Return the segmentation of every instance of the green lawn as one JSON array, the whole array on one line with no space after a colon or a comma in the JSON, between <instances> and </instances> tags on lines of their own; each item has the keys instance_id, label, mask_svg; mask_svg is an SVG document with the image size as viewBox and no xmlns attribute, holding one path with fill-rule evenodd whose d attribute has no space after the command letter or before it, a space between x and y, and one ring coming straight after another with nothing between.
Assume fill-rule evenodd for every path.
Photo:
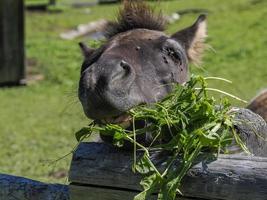
<instances>
[{"instance_id":1,"label":"green lawn","mask_svg":"<svg viewBox=\"0 0 267 200\"><path fill-rule=\"evenodd\" d=\"M52 164L48 160L54 160L71 151L76 142L74 132L89 122L84 116L76 94L80 66L82 59L77 43L79 39L72 41L61 40L58 35L64 31L77 26L78 24L101 18L113 19L118 5L109 5L107 6L99 6L90 8L90 14L86 14L86 8L78 9L65 8L63 13L26 13L26 44L27 58L33 61L32 71L44 74L45 80L33 85L17 88L0 89L0 158L0 173L5 173L28 177L34 179L51 182L67 182L65 177L59 173L67 171L70 163L71 156ZM178 1L163 1L160 6L165 13L171 13L180 9L191 8L204 8L209 10L208 24L209 34L208 42L214 50L207 51L202 68L191 67L193 72L207 76L218 76L233 80L233 85L217 82L212 82L212 86L235 94L247 100L251 99L259 91L267 86L267 22L267 2L257 0L182 0ZM167 32L171 33L192 23L198 15L188 14L170 26ZM244 106L246 105L232 100L233 105Z\"/></svg>"}]
</instances>

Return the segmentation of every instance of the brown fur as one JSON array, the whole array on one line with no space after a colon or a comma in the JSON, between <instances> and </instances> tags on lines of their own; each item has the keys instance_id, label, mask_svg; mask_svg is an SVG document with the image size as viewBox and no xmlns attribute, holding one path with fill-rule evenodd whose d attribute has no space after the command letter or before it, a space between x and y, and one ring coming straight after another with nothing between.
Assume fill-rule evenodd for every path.
<instances>
[{"instance_id":1,"label":"brown fur","mask_svg":"<svg viewBox=\"0 0 267 200\"><path fill-rule=\"evenodd\" d=\"M155 15L154 9L153 9L140 0L127 0L129 1L124 1L124 3L123 8L121 8L118 14L116 22L110 22L106 29L106 35L109 39L119 33L125 32L129 30L141 28L146 29L152 30L163 31L165 30L166 21L161 12L156 14Z\"/></svg>"},{"instance_id":2,"label":"brown fur","mask_svg":"<svg viewBox=\"0 0 267 200\"><path fill-rule=\"evenodd\" d=\"M265 119L266 122L267 120L267 90L265 90L262 92L252 100L252 101L248 106L247 108L260 115L264 119Z\"/></svg>"}]
</instances>

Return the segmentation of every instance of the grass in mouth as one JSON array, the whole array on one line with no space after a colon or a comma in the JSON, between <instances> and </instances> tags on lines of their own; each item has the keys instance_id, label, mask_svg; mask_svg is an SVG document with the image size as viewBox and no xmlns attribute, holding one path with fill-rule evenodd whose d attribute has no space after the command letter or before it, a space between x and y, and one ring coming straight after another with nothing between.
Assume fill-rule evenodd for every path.
<instances>
[{"instance_id":1,"label":"grass in mouth","mask_svg":"<svg viewBox=\"0 0 267 200\"><path fill-rule=\"evenodd\" d=\"M234 96L223 91L208 87L207 81L213 79L230 82L222 78L210 77L204 78L200 76L192 75L190 81L183 86L175 85L173 92L161 101L151 105L141 105L132 109L127 113L133 118L132 129L125 129L119 125L115 124L108 124L104 126L100 126L93 122L88 126L76 133L76 138L79 142L95 133L99 133L112 136L114 145L120 147L124 145L125 141L132 142L134 147L133 152L134 156L133 171L142 174L143 178L140 183L143 187L143 191L135 196L134 200L143 200L148 199L153 192L158 194L157 200L174 200L178 193L182 194L179 189L183 178L191 167L195 164L197 159L203 152L208 151L215 155L222 152L227 152L226 147L234 141L245 151L249 153L247 149L235 131L233 126L235 113L231 111L231 106L226 98L216 101L213 97L208 95L207 91L211 90L241 100ZM154 150L168 151L169 155L166 159L167 164L164 170L158 169L153 163L150 156L150 152ZM150 145L145 146L135 139L139 136L142 135L149 133L152 139ZM135 121L146 121L146 126L139 128L135 127ZM180 158L180 163L178 167L174 164L178 157ZM141 151L143 156L137 156L137 151Z\"/></svg>"}]
</instances>

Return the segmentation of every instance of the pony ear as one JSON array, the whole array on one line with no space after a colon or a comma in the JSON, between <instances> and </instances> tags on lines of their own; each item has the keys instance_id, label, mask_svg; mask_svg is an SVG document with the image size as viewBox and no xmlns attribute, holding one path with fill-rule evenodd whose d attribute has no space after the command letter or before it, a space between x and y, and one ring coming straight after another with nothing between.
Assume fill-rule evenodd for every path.
<instances>
[{"instance_id":1,"label":"pony ear","mask_svg":"<svg viewBox=\"0 0 267 200\"><path fill-rule=\"evenodd\" d=\"M94 49L90 48L85 44L82 42L80 42L79 45L84 57L86 58L87 57L91 55L94 51Z\"/></svg>"},{"instance_id":2,"label":"pony ear","mask_svg":"<svg viewBox=\"0 0 267 200\"><path fill-rule=\"evenodd\" d=\"M205 39L207 36L207 30L206 15L200 15L196 21L193 25L189 27L177 32L171 36L171 38L177 41L183 46L186 51L187 56L190 62L194 63L195 64L200 64L203 52L205 49Z\"/></svg>"},{"instance_id":3,"label":"pony ear","mask_svg":"<svg viewBox=\"0 0 267 200\"><path fill-rule=\"evenodd\" d=\"M253 99L247 107L247 109L248 109L258 114L259 115L267 122L267 88L264 90Z\"/></svg>"}]
</instances>

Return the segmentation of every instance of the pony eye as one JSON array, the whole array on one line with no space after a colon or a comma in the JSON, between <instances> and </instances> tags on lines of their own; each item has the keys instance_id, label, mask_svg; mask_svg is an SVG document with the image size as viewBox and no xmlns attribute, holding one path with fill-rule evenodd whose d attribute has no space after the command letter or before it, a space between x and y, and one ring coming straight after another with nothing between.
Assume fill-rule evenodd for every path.
<instances>
[{"instance_id":1,"label":"pony eye","mask_svg":"<svg viewBox=\"0 0 267 200\"><path fill-rule=\"evenodd\" d=\"M180 66L181 62L181 56L179 52L180 51L176 51L172 48L167 48L166 51L168 56L170 56L173 60L174 62L179 64Z\"/></svg>"}]
</instances>

